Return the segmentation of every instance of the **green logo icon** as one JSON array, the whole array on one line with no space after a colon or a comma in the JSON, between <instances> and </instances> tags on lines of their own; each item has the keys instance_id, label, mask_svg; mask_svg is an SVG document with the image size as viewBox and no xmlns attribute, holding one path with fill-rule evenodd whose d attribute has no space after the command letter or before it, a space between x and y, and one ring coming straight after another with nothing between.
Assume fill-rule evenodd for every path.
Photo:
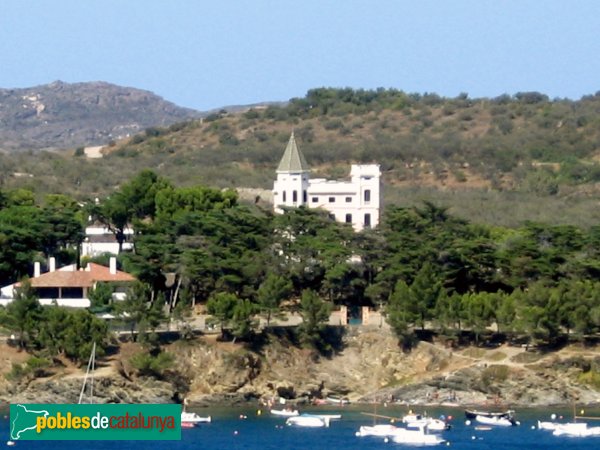
<instances>
[{"instance_id":1,"label":"green logo icon","mask_svg":"<svg viewBox=\"0 0 600 450\"><path fill-rule=\"evenodd\" d=\"M148 404L144 405L113 404L13 404L10 407L10 436L12 440L181 440L181 405Z\"/></svg>"}]
</instances>

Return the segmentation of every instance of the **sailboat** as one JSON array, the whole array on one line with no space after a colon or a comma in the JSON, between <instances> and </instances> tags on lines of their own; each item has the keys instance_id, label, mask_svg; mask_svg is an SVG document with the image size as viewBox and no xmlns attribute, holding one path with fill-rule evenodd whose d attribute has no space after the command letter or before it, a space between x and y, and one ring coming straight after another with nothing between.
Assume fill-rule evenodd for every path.
<instances>
[{"instance_id":1,"label":"sailboat","mask_svg":"<svg viewBox=\"0 0 600 450\"><path fill-rule=\"evenodd\" d=\"M86 388L87 383L89 377L89 402L87 403L93 404L93 384L94 382L93 375L95 368L95 362L96 344L97 343L93 342L92 349L88 363L87 368L82 387L79 397L78 404L82 404Z\"/></svg>"}]
</instances>

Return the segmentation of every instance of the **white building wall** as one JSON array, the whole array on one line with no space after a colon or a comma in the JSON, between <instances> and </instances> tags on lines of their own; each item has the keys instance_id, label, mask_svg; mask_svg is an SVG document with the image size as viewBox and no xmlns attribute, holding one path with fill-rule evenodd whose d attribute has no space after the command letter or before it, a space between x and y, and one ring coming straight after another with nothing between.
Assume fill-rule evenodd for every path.
<instances>
[{"instance_id":1,"label":"white building wall","mask_svg":"<svg viewBox=\"0 0 600 450\"><path fill-rule=\"evenodd\" d=\"M78 308L89 308L92 304L88 298L66 299L60 299L40 298L39 301L40 305L45 306L50 306L55 304L58 306Z\"/></svg>"},{"instance_id":2,"label":"white building wall","mask_svg":"<svg viewBox=\"0 0 600 450\"><path fill-rule=\"evenodd\" d=\"M87 237L81 245L81 257L91 257L98 256L104 253L110 253L116 255L119 253L119 246L112 232L106 226L97 226L87 226L85 232ZM126 228L124 231L127 241L123 242L122 249L124 252L133 248L133 242L130 242L135 231L131 228ZM99 237L101 238L102 242L98 242L95 240Z\"/></svg>"},{"instance_id":3,"label":"white building wall","mask_svg":"<svg viewBox=\"0 0 600 450\"><path fill-rule=\"evenodd\" d=\"M309 172L300 172L298 173L277 173L277 179L274 183L273 196L273 203L275 207L275 212L279 213L283 212L280 206L295 207L306 205L309 183Z\"/></svg>"},{"instance_id":4,"label":"white building wall","mask_svg":"<svg viewBox=\"0 0 600 450\"><path fill-rule=\"evenodd\" d=\"M332 181L324 179L314 179L309 181L308 194L308 207L313 208L322 208L334 215L336 221L344 223L352 223L353 228L357 231L378 226L381 203L380 169L378 165L352 165L351 172L351 181Z\"/></svg>"}]
</instances>

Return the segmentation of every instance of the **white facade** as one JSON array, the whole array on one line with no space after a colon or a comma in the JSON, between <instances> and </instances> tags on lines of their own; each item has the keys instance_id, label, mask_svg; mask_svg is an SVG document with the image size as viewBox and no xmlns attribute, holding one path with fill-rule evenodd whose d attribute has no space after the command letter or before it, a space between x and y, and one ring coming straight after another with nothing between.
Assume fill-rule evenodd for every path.
<instances>
[{"instance_id":1,"label":"white facade","mask_svg":"<svg viewBox=\"0 0 600 450\"><path fill-rule=\"evenodd\" d=\"M108 227L101 225L91 225L85 228L85 238L81 245L81 257L93 257L108 253L118 255L119 253L119 245L113 232L108 229ZM125 239L122 246L123 251L129 250L133 248L133 244L132 240L134 232L132 228L128 228L124 229Z\"/></svg>"},{"instance_id":2,"label":"white facade","mask_svg":"<svg viewBox=\"0 0 600 450\"><path fill-rule=\"evenodd\" d=\"M352 164L349 181L334 181L323 179L310 179L310 170L302 154L298 149L293 132L277 171L277 178L273 187L274 209L275 213L283 213L282 206L291 207L304 206L312 208L321 208L327 210L338 222L351 223L355 231L378 226L381 206L381 174L379 165L375 164L360 165Z\"/></svg>"}]
</instances>

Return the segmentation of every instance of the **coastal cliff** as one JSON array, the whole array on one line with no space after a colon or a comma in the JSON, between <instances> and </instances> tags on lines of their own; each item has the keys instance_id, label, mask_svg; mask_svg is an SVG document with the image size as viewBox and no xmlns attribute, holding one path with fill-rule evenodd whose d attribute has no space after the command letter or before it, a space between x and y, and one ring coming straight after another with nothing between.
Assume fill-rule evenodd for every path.
<instances>
[{"instance_id":1,"label":"coastal cliff","mask_svg":"<svg viewBox=\"0 0 600 450\"><path fill-rule=\"evenodd\" d=\"M213 338L203 337L190 342L179 341L163 349L173 355L174 362L162 379L137 376L128 364L126 356L132 352L131 347L107 358L95 375L94 395L97 402L148 402L155 403L181 401L186 396L191 405L231 404L280 396L299 403L331 395L345 396L354 402L395 402L415 404L481 405L499 403L514 406L539 406L576 403L583 404L600 404L600 392L594 388L592 376L600 358L595 349L572 346L550 353L505 345L493 348L470 347L459 349L451 349L421 341L410 353L400 350L396 337L384 329L365 328L346 328L340 336L339 345L327 356L319 355L316 351L299 347L284 334L268 335L261 344L252 348L242 344L217 341ZM45 377L16 381L0 380L0 400L8 402L76 402L84 374L79 370L59 370ZM8 372L7 358L0 366L0 370Z\"/></svg>"}]
</instances>

